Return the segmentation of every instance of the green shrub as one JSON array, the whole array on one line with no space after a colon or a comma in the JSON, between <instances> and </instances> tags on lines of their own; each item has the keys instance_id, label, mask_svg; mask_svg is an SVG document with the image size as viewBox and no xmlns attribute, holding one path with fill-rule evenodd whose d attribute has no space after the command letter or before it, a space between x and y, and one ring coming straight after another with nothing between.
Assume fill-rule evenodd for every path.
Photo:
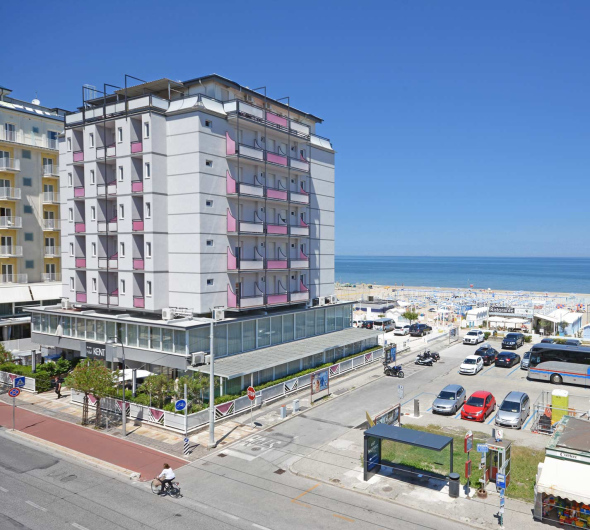
<instances>
[{"instance_id":1,"label":"green shrub","mask_svg":"<svg viewBox=\"0 0 590 530\"><path fill-rule=\"evenodd\" d=\"M46 374L40 373L33 374L35 377L35 390L38 392L46 392L52 389L51 382L51 378Z\"/></svg>"},{"instance_id":2,"label":"green shrub","mask_svg":"<svg viewBox=\"0 0 590 530\"><path fill-rule=\"evenodd\" d=\"M491 333L492 332L484 332L484 340L486 340L490 337Z\"/></svg>"},{"instance_id":3,"label":"green shrub","mask_svg":"<svg viewBox=\"0 0 590 530\"><path fill-rule=\"evenodd\" d=\"M524 339L525 343L531 343L532 341L532 335L525 335L525 338Z\"/></svg>"},{"instance_id":4,"label":"green shrub","mask_svg":"<svg viewBox=\"0 0 590 530\"><path fill-rule=\"evenodd\" d=\"M560 344L565 345L567 341L566 339L558 338L559 339L555 339L554 342L556 344Z\"/></svg>"}]
</instances>

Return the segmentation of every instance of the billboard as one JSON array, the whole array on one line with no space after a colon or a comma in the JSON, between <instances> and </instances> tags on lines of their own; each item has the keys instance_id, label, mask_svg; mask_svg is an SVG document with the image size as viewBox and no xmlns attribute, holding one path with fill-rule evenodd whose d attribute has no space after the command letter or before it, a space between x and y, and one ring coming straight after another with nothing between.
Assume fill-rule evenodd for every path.
<instances>
[{"instance_id":1,"label":"billboard","mask_svg":"<svg viewBox=\"0 0 590 530\"><path fill-rule=\"evenodd\" d=\"M325 368L311 374L311 404L315 400L324 397L329 394L329 368Z\"/></svg>"},{"instance_id":2,"label":"billboard","mask_svg":"<svg viewBox=\"0 0 590 530\"><path fill-rule=\"evenodd\" d=\"M376 415L374 419L374 424L382 423L390 425L396 425L401 426L400 412L401 408L399 404L398 404Z\"/></svg>"}]
</instances>

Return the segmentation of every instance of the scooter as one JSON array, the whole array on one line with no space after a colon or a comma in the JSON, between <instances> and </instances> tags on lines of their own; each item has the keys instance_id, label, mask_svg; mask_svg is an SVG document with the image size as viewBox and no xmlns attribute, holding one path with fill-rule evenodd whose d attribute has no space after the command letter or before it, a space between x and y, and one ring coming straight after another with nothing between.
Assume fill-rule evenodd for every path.
<instances>
[{"instance_id":1,"label":"scooter","mask_svg":"<svg viewBox=\"0 0 590 530\"><path fill-rule=\"evenodd\" d=\"M436 352L431 352L430 350L426 350L423 354L423 356L428 358L432 358L434 362L437 362L439 359L440 361L440 354Z\"/></svg>"},{"instance_id":2,"label":"scooter","mask_svg":"<svg viewBox=\"0 0 590 530\"><path fill-rule=\"evenodd\" d=\"M387 376L393 376L397 377L402 378L404 377L404 373L402 370L402 365L388 366L387 364L384 368L384 374Z\"/></svg>"},{"instance_id":3,"label":"scooter","mask_svg":"<svg viewBox=\"0 0 590 530\"><path fill-rule=\"evenodd\" d=\"M420 354L416 357L415 362L415 364L420 365L429 366L433 366L433 360L431 357L427 357L421 354Z\"/></svg>"}]
</instances>

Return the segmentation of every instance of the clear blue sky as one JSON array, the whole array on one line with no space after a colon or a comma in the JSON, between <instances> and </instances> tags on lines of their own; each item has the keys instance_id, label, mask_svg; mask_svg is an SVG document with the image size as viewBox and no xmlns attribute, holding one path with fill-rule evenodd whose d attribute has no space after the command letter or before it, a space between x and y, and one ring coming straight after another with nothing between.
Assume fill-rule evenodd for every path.
<instances>
[{"instance_id":1,"label":"clear blue sky","mask_svg":"<svg viewBox=\"0 0 590 530\"><path fill-rule=\"evenodd\" d=\"M586 0L498 0L491 2L424 0L375 2L311 1L261 3L226 0L222 2L78 2L23 2L2 2L4 56L0 84L14 89L13 96L31 100L37 91L43 104L73 109L81 103L81 84L121 83L125 72L147 80L165 77L182 80L215 72L251 87L267 85L270 97L290 96L293 105L325 118L317 133L331 138L337 151L336 254L447 255L590 256L588 209L590 158L590 3Z\"/></svg>"}]
</instances>

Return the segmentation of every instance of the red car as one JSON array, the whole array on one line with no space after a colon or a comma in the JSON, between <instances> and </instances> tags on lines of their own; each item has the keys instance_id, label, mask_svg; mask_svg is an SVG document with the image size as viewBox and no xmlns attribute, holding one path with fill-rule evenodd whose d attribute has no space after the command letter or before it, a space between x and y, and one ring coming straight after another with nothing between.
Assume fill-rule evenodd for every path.
<instances>
[{"instance_id":1,"label":"red car","mask_svg":"<svg viewBox=\"0 0 590 530\"><path fill-rule=\"evenodd\" d=\"M477 391L471 395L465 403L461 411L461 418L467 420L483 422L489 415L495 411L496 407L496 401L494 397L490 392L484 391Z\"/></svg>"}]
</instances>

